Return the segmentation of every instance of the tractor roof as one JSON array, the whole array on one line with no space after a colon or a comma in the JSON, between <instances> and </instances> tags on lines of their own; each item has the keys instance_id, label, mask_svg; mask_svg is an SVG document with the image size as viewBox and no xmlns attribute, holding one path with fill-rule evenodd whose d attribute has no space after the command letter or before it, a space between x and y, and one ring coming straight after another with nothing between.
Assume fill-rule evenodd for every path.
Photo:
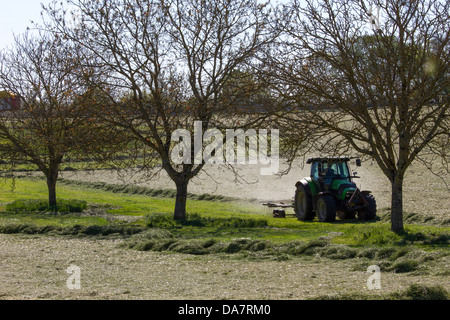
<instances>
[{"instance_id":1,"label":"tractor roof","mask_svg":"<svg viewBox=\"0 0 450 320\"><path fill-rule=\"evenodd\" d=\"M320 162L345 162L355 158L351 157L313 157L315 158L310 158L307 160L307 164L311 164L310 163L319 161Z\"/></svg>"}]
</instances>

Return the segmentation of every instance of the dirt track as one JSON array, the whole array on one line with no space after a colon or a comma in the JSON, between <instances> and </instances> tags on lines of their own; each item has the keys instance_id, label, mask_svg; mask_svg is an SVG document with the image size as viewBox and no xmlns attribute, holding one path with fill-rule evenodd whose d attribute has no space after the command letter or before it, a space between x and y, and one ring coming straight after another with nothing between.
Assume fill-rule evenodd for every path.
<instances>
[{"instance_id":1,"label":"dirt track","mask_svg":"<svg viewBox=\"0 0 450 320\"><path fill-rule=\"evenodd\" d=\"M449 281L443 281L446 277L429 274L414 275L410 274L381 273L381 290L368 290L367 285L368 274L366 270L352 271L357 259L338 261L315 257L298 258L285 261L249 261L238 259L223 258L214 255L198 257L190 255L149 252L142 252L117 247L120 240L72 239L59 237L12 235L1 234L0 239L0 299L183 299L300 299L349 294L386 294L405 290L411 284L444 285L445 289L450 290ZM71 274L67 273L67 268L72 265L81 268L80 279L81 288L68 290L67 281Z\"/></svg>"}]
</instances>

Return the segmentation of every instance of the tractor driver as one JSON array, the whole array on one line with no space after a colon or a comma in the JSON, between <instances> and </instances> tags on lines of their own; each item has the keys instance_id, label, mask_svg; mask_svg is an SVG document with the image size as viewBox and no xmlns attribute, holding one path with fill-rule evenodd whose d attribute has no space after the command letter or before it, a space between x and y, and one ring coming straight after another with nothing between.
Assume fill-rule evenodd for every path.
<instances>
[{"instance_id":1,"label":"tractor driver","mask_svg":"<svg viewBox=\"0 0 450 320\"><path fill-rule=\"evenodd\" d=\"M326 172L325 175L326 176L328 176L332 177L330 176L335 176L335 171L330 167L329 167Z\"/></svg>"}]
</instances>

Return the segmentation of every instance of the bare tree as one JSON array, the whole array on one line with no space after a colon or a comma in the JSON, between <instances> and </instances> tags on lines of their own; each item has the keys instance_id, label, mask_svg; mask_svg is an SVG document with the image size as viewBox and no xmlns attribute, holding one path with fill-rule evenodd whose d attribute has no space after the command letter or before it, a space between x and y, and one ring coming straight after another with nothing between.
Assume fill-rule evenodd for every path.
<instances>
[{"instance_id":1,"label":"bare tree","mask_svg":"<svg viewBox=\"0 0 450 320\"><path fill-rule=\"evenodd\" d=\"M408 1L391 0L383 1L341 0L295 1L283 8L277 27L285 32L280 41L278 53L270 57L270 69L272 85L285 100L291 103L291 113L282 119L291 128L298 127L299 133L308 132L308 138L291 139L291 150L299 150L308 146L331 153L346 153L353 150L364 156L374 159L391 183L392 196L391 207L391 229L396 232L403 231L403 182L406 171L414 160L429 162L437 155L447 165L449 158L449 55L449 1L420 0Z\"/></svg>"},{"instance_id":2,"label":"bare tree","mask_svg":"<svg viewBox=\"0 0 450 320\"><path fill-rule=\"evenodd\" d=\"M20 98L20 107L0 112L0 154L7 163L34 164L45 176L47 181L49 202L50 206L56 206L56 185L61 163L69 156L74 159L85 155L88 150L99 150L99 139L104 134L99 134L102 128L86 115L83 96L85 89L80 83L75 74L80 71L79 64L73 53L74 49L62 43L61 39L53 37L48 34L39 34L36 38L27 33L22 36L16 38L15 47L7 51L2 52L0 56L0 87L14 95Z\"/></svg>"},{"instance_id":3,"label":"bare tree","mask_svg":"<svg viewBox=\"0 0 450 320\"><path fill-rule=\"evenodd\" d=\"M142 153L147 148L149 154L155 157L146 163L152 165L159 163L176 185L177 193L174 214L174 219L185 219L188 182L203 169L205 162L196 160L203 150L194 147L194 143L189 143L190 153L182 163L175 163L171 157L173 145L172 135L175 130L182 129L184 133L202 138L206 130L212 127L214 119L220 118L221 112L230 107L225 88L238 70L245 71L246 65L268 41L267 18L267 6L254 1L220 0L157 0L149 1L127 0L103 0L99 1L69 0L67 10L57 5L44 8L52 20L48 27L63 38L78 44L88 51L91 56L86 63L97 72L89 79L93 85L98 85L109 97L108 108L100 116L113 127L123 129L136 140ZM79 22L78 28L66 22L71 19L70 10L74 10Z\"/></svg>"}]
</instances>

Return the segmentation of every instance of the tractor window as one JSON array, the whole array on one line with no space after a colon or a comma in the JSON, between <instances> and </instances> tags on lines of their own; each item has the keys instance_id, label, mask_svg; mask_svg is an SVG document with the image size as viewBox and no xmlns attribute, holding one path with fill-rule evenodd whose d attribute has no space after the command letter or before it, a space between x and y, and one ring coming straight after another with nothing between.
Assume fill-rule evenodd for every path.
<instances>
[{"instance_id":1,"label":"tractor window","mask_svg":"<svg viewBox=\"0 0 450 320\"><path fill-rule=\"evenodd\" d=\"M337 172L337 168L335 163L326 163L328 164L324 164L324 174L329 177L333 177L336 176Z\"/></svg>"},{"instance_id":2,"label":"tractor window","mask_svg":"<svg viewBox=\"0 0 450 320\"><path fill-rule=\"evenodd\" d=\"M329 176L331 172L329 169L331 169L330 166L330 164L325 162L314 162L312 168L312 174L313 178L317 179L320 177Z\"/></svg>"},{"instance_id":3,"label":"tractor window","mask_svg":"<svg viewBox=\"0 0 450 320\"><path fill-rule=\"evenodd\" d=\"M311 176L314 180L318 180L319 178L319 169L318 162L314 162L311 167Z\"/></svg>"},{"instance_id":4,"label":"tractor window","mask_svg":"<svg viewBox=\"0 0 450 320\"><path fill-rule=\"evenodd\" d=\"M311 168L311 176L314 180L318 180L320 178L318 177L336 178L349 179L349 173L347 164L344 162L313 162Z\"/></svg>"},{"instance_id":5,"label":"tractor window","mask_svg":"<svg viewBox=\"0 0 450 320\"><path fill-rule=\"evenodd\" d=\"M347 163L343 162L344 163L340 163L340 173L341 171L340 175L344 178L350 180L350 176L348 168Z\"/></svg>"},{"instance_id":6,"label":"tractor window","mask_svg":"<svg viewBox=\"0 0 450 320\"><path fill-rule=\"evenodd\" d=\"M348 179L349 175L347 164L344 162L338 162L340 163L335 163L331 164L330 169L332 170L332 174L335 176L338 176L339 178Z\"/></svg>"},{"instance_id":7,"label":"tractor window","mask_svg":"<svg viewBox=\"0 0 450 320\"><path fill-rule=\"evenodd\" d=\"M348 168L345 162L334 162L332 163L323 163L321 167L322 167L321 175L329 177L339 178L348 179L349 175Z\"/></svg>"}]
</instances>

